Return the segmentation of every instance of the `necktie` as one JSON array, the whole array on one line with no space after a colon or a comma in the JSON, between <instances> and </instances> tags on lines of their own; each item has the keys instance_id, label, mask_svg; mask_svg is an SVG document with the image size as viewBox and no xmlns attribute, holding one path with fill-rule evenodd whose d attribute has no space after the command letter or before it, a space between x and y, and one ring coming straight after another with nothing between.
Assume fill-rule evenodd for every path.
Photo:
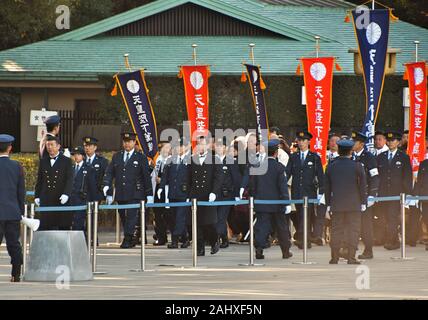
<instances>
[{"instance_id":1,"label":"necktie","mask_svg":"<svg viewBox=\"0 0 428 320\"><path fill-rule=\"evenodd\" d=\"M91 165L91 158L88 158L87 160L87 164L90 165Z\"/></svg>"},{"instance_id":2,"label":"necktie","mask_svg":"<svg viewBox=\"0 0 428 320\"><path fill-rule=\"evenodd\" d=\"M392 154L390 151L389 154L388 159L389 163L390 163L392 159Z\"/></svg>"},{"instance_id":3,"label":"necktie","mask_svg":"<svg viewBox=\"0 0 428 320\"><path fill-rule=\"evenodd\" d=\"M126 165L129 160L129 154L127 151L124 164Z\"/></svg>"},{"instance_id":4,"label":"necktie","mask_svg":"<svg viewBox=\"0 0 428 320\"><path fill-rule=\"evenodd\" d=\"M79 165L76 164L75 169L74 176L77 176L79 169Z\"/></svg>"},{"instance_id":5,"label":"necktie","mask_svg":"<svg viewBox=\"0 0 428 320\"><path fill-rule=\"evenodd\" d=\"M301 156L301 165L303 165L305 160L304 154L302 151Z\"/></svg>"}]
</instances>

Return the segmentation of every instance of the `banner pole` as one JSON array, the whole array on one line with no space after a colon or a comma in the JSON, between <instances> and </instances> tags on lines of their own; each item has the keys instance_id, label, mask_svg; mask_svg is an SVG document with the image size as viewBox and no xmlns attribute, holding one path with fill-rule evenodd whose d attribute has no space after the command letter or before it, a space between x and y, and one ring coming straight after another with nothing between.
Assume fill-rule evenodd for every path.
<instances>
[{"instance_id":1,"label":"banner pole","mask_svg":"<svg viewBox=\"0 0 428 320\"><path fill-rule=\"evenodd\" d=\"M129 72L132 72L131 67L129 63L129 55L128 53L124 54L125 64L125 65Z\"/></svg>"},{"instance_id":2,"label":"banner pole","mask_svg":"<svg viewBox=\"0 0 428 320\"><path fill-rule=\"evenodd\" d=\"M91 206L91 202L88 202L87 205L87 244L89 259L91 260L91 249L92 231L91 225L92 215Z\"/></svg>"},{"instance_id":3,"label":"banner pole","mask_svg":"<svg viewBox=\"0 0 428 320\"><path fill-rule=\"evenodd\" d=\"M316 58L319 58L320 44L320 36L315 36L314 39L315 37L316 45Z\"/></svg>"},{"instance_id":4,"label":"banner pole","mask_svg":"<svg viewBox=\"0 0 428 320\"><path fill-rule=\"evenodd\" d=\"M415 62L418 62L418 48L420 41L416 41L418 40L414 41L415 47Z\"/></svg>"},{"instance_id":5,"label":"banner pole","mask_svg":"<svg viewBox=\"0 0 428 320\"><path fill-rule=\"evenodd\" d=\"M252 62L253 65L255 65L255 61L254 50L255 45L254 43L250 43L249 45L250 49L250 58Z\"/></svg>"},{"instance_id":6,"label":"banner pole","mask_svg":"<svg viewBox=\"0 0 428 320\"><path fill-rule=\"evenodd\" d=\"M372 0L372 10L375 10L375 0Z\"/></svg>"},{"instance_id":7,"label":"banner pole","mask_svg":"<svg viewBox=\"0 0 428 320\"><path fill-rule=\"evenodd\" d=\"M196 44L192 44L193 51L192 56L192 57L194 61L194 64L196 67L197 63L197 50L196 52L198 45Z\"/></svg>"}]
</instances>

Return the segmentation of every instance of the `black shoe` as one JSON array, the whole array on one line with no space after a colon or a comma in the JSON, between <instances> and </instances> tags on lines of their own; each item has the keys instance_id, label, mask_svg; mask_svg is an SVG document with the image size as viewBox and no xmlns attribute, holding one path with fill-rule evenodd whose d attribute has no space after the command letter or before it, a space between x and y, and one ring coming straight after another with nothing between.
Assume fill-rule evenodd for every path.
<instances>
[{"instance_id":1,"label":"black shoe","mask_svg":"<svg viewBox=\"0 0 428 320\"><path fill-rule=\"evenodd\" d=\"M205 248L201 248L203 249L199 249L197 252L197 256L205 256Z\"/></svg>"},{"instance_id":2,"label":"black shoe","mask_svg":"<svg viewBox=\"0 0 428 320\"><path fill-rule=\"evenodd\" d=\"M211 247L211 254L213 255L217 253L219 251L220 247L218 241L213 245Z\"/></svg>"},{"instance_id":3,"label":"black shoe","mask_svg":"<svg viewBox=\"0 0 428 320\"><path fill-rule=\"evenodd\" d=\"M324 245L323 240L322 238L312 238L311 237L310 242L315 244L319 246L323 246Z\"/></svg>"},{"instance_id":4,"label":"black shoe","mask_svg":"<svg viewBox=\"0 0 428 320\"><path fill-rule=\"evenodd\" d=\"M329 264L338 264L339 260L338 258L331 258L331 261L330 259Z\"/></svg>"},{"instance_id":5,"label":"black shoe","mask_svg":"<svg viewBox=\"0 0 428 320\"><path fill-rule=\"evenodd\" d=\"M353 257L350 257L349 259L348 257L347 264L358 265L362 263Z\"/></svg>"},{"instance_id":6,"label":"black shoe","mask_svg":"<svg viewBox=\"0 0 428 320\"><path fill-rule=\"evenodd\" d=\"M120 248L125 249L131 248L135 247L135 243L134 245L132 241L132 236L125 236L121 245Z\"/></svg>"},{"instance_id":7,"label":"black shoe","mask_svg":"<svg viewBox=\"0 0 428 320\"><path fill-rule=\"evenodd\" d=\"M178 242L176 241L172 241L170 245L169 243L167 246L168 249L178 249Z\"/></svg>"},{"instance_id":8,"label":"black shoe","mask_svg":"<svg viewBox=\"0 0 428 320\"><path fill-rule=\"evenodd\" d=\"M264 259L263 250L264 249L256 249L256 259Z\"/></svg>"},{"instance_id":9,"label":"black shoe","mask_svg":"<svg viewBox=\"0 0 428 320\"><path fill-rule=\"evenodd\" d=\"M370 251L366 251L366 249L362 254L358 256L358 259L366 260L369 259L373 259L373 253L370 249Z\"/></svg>"},{"instance_id":10,"label":"black shoe","mask_svg":"<svg viewBox=\"0 0 428 320\"><path fill-rule=\"evenodd\" d=\"M302 250L304 246L303 241L297 240L296 239L295 244L298 248ZM311 247L311 243L309 240L307 243L307 248L310 249L311 249L312 245Z\"/></svg>"},{"instance_id":11,"label":"black shoe","mask_svg":"<svg viewBox=\"0 0 428 320\"><path fill-rule=\"evenodd\" d=\"M356 259L355 258L356 250L352 248L350 248L349 250L348 248L348 253L347 264L358 265L362 263Z\"/></svg>"},{"instance_id":12,"label":"black shoe","mask_svg":"<svg viewBox=\"0 0 428 320\"><path fill-rule=\"evenodd\" d=\"M162 241L156 240L153 244L153 246L162 246L166 245L166 241Z\"/></svg>"},{"instance_id":13,"label":"black shoe","mask_svg":"<svg viewBox=\"0 0 428 320\"><path fill-rule=\"evenodd\" d=\"M425 245L425 250L428 251L428 244Z\"/></svg>"},{"instance_id":14,"label":"black shoe","mask_svg":"<svg viewBox=\"0 0 428 320\"><path fill-rule=\"evenodd\" d=\"M282 258L284 259L288 259L292 257L293 255L293 253L288 249L290 248L285 248L280 250L282 250Z\"/></svg>"},{"instance_id":15,"label":"black shoe","mask_svg":"<svg viewBox=\"0 0 428 320\"><path fill-rule=\"evenodd\" d=\"M339 252L340 250L335 249L331 249L331 261L330 259L329 264L338 264L339 260Z\"/></svg>"},{"instance_id":16,"label":"black shoe","mask_svg":"<svg viewBox=\"0 0 428 320\"><path fill-rule=\"evenodd\" d=\"M20 282L21 280L21 265L13 265L12 268L11 278L11 282Z\"/></svg>"},{"instance_id":17,"label":"black shoe","mask_svg":"<svg viewBox=\"0 0 428 320\"><path fill-rule=\"evenodd\" d=\"M221 243L220 248L224 249L225 248L229 247L229 241L227 237L222 237L221 239Z\"/></svg>"},{"instance_id":18,"label":"black shoe","mask_svg":"<svg viewBox=\"0 0 428 320\"><path fill-rule=\"evenodd\" d=\"M181 244L181 248L184 249L189 247L190 246L190 242L191 241L187 240Z\"/></svg>"},{"instance_id":19,"label":"black shoe","mask_svg":"<svg viewBox=\"0 0 428 320\"><path fill-rule=\"evenodd\" d=\"M398 243L388 243L384 245L384 248L388 250L395 250L400 248L400 244Z\"/></svg>"}]
</instances>

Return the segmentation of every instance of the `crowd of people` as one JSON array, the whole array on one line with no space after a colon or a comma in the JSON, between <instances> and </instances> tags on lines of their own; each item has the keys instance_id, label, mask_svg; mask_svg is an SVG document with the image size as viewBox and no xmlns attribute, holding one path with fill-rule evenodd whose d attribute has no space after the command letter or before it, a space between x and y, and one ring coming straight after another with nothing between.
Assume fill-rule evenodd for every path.
<instances>
[{"instance_id":1,"label":"crowd of people","mask_svg":"<svg viewBox=\"0 0 428 320\"><path fill-rule=\"evenodd\" d=\"M122 132L122 150L114 154L110 162L97 152L98 140L94 137L83 137L82 145L72 148L71 159L63 154L58 136L60 132L60 117L54 116L46 120L48 132L39 144L40 159L34 201L37 206L74 206L93 201L104 201L108 204L133 204L142 201L163 203L188 202L192 199L211 202L254 198L260 200L300 200L306 197L319 200L318 204L308 204L308 239L303 239L303 205L256 204L255 243L257 259L264 259L263 250L278 242L284 260L293 256L290 247L294 244L300 249L307 243L308 249L315 245L322 246L329 242L331 249L331 263L337 263L341 256L350 264L358 264L360 259L373 259L373 246L383 245L385 249L394 250L400 248L400 202L375 202L375 197L396 196L402 194L428 196L428 158L420 164L417 180L413 177L410 159L406 153L408 132L375 132L375 154L366 150L366 136L358 132L350 134L329 134L327 166L323 167L320 156L310 150L312 135L304 130L298 132L289 145L278 128L270 128L268 141L261 143L255 133L235 137L230 141L200 136L193 142L183 137L178 141L162 141L159 145L159 156L155 159L148 159L139 148L134 132ZM6 235L7 247L12 257L12 280L20 279L19 266L22 262L19 240L19 226L24 200L22 180L22 166L8 159L14 137L0 135L0 148L0 175L12 178L0 180L0 240ZM198 206L197 215L197 254L202 257L208 244L212 255L228 247L231 240L243 242L248 241L249 219L248 205L213 206ZM154 246L166 246L170 249L187 248L192 240L190 206L172 207L154 207ZM40 230L86 230L86 211L77 211L72 214L65 212L42 213ZM409 214L407 243L414 247L421 238L423 226L428 227L428 202L408 201L407 205ZM121 249L131 248L148 239L140 239L139 209L121 209L119 212L124 233ZM360 237L364 245L364 251L356 257ZM8 207L13 198L8 194L15 191L18 199Z\"/></svg>"}]
</instances>

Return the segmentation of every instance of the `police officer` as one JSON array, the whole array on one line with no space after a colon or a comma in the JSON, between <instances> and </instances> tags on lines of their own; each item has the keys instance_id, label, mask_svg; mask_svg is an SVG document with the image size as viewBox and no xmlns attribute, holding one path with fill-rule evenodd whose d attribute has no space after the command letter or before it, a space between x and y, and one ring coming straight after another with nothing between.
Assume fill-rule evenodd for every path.
<instances>
[{"instance_id":1,"label":"police officer","mask_svg":"<svg viewBox=\"0 0 428 320\"><path fill-rule=\"evenodd\" d=\"M35 188L35 201L36 205L45 207L48 206L59 206L68 204L72 189L73 179L73 175L71 159L65 156L60 151L60 144L57 137L48 134L46 141L46 149L49 156L41 159L39 164L37 181ZM68 212L47 212L40 215L40 230L70 230L72 223L72 215Z\"/></svg>"},{"instance_id":2,"label":"police officer","mask_svg":"<svg viewBox=\"0 0 428 320\"><path fill-rule=\"evenodd\" d=\"M317 198L321 199L324 192L324 174L320 158L316 153L309 151L310 141L313 137L308 131L301 131L297 133L297 139L299 147L299 152L292 154L286 168L287 179L292 178L291 193L292 199L300 200L307 196L310 198ZM309 204L308 213L308 236L310 236L312 229L312 237L308 241L308 248L311 248L311 241L319 245L323 245L322 236L324 220L324 215L319 214L317 215L313 204ZM296 229L295 240L297 246L301 249L303 248L303 205L296 205L297 215L292 218Z\"/></svg>"},{"instance_id":3,"label":"police officer","mask_svg":"<svg viewBox=\"0 0 428 320\"><path fill-rule=\"evenodd\" d=\"M98 143L98 139L93 137L87 136L82 138L85 154L85 163L92 167L95 175L96 185L96 193L94 196L93 201L100 201L104 199L103 190L102 191L103 178L107 169L109 162L106 158L98 154L97 155Z\"/></svg>"},{"instance_id":4,"label":"police officer","mask_svg":"<svg viewBox=\"0 0 428 320\"><path fill-rule=\"evenodd\" d=\"M288 222L286 215L291 213L291 205L266 205L256 204L255 207L257 221L255 227L255 235L256 259L264 259L263 249L267 247L267 240L271 230L271 225L273 225L280 244L283 259L287 259L293 256L290 250L290 234ZM267 172L262 175L250 175L249 189L250 195L259 200L289 200L287 180L284 166L277 161L278 147L280 141L276 139L271 139L267 145Z\"/></svg>"},{"instance_id":5,"label":"police officer","mask_svg":"<svg viewBox=\"0 0 428 320\"><path fill-rule=\"evenodd\" d=\"M4 236L6 239L7 251L11 258L12 269L11 274L11 282L20 282L21 268L23 261L21 245L19 241L20 233L20 224L21 216L24 211L25 195L25 189L24 172L22 167L18 162L10 160L9 155L12 149L12 143L16 140L12 136L5 134L0 134L0 213L0 245Z\"/></svg>"},{"instance_id":6,"label":"police officer","mask_svg":"<svg viewBox=\"0 0 428 320\"><path fill-rule=\"evenodd\" d=\"M362 164L351 159L351 154L354 141L347 139L342 139L337 142L339 149L339 157L329 164L326 171L325 184L325 198L327 207L327 211L331 216L331 223L332 227L331 234L331 257L330 264L337 264L339 260L339 252L343 243L346 243L348 250L348 264L361 264L355 257L358 244L361 222L361 212L366 211L367 197L367 183L364 168Z\"/></svg>"},{"instance_id":7,"label":"police officer","mask_svg":"<svg viewBox=\"0 0 428 320\"><path fill-rule=\"evenodd\" d=\"M420 163L418 173L417 180L415 184L414 191L414 195L419 196L428 196L428 159L426 159ZM425 225L428 226L428 201L419 201L418 206L421 210L422 214L422 219ZM426 243L426 250L428 250L428 243Z\"/></svg>"},{"instance_id":8,"label":"police officer","mask_svg":"<svg viewBox=\"0 0 428 320\"><path fill-rule=\"evenodd\" d=\"M74 161L73 172L73 186L70 200L70 204L73 206L85 205L89 202L94 201L98 191L95 176L95 172L91 165L85 161L85 152L83 147L80 146L73 148L71 154ZM86 210L74 212L72 229L78 231L85 231Z\"/></svg>"},{"instance_id":9,"label":"police officer","mask_svg":"<svg viewBox=\"0 0 428 320\"><path fill-rule=\"evenodd\" d=\"M138 203L142 200L147 199L147 203L153 203L153 193L150 178L149 166L147 157L140 152L136 150L136 134L131 132L122 132L123 150L114 155L106 171L103 182L103 192L107 199L108 204L113 203L113 184L115 188L115 198L118 204L133 204ZM124 238L120 248L131 248L137 243L132 239L137 222L137 215L138 209L121 209L119 212L124 232Z\"/></svg>"},{"instance_id":10,"label":"police officer","mask_svg":"<svg viewBox=\"0 0 428 320\"><path fill-rule=\"evenodd\" d=\"M160 200L163 196L166 202L185 202L189 199L190 185L190 165L191 159L190 148L190 144L186 142L187 140L181 139L182 143L173 147L173 155L167 164L163 175L162 176L160 186L157 193L157 196ZM172 210L175 217L175 223L172 232L171 242L168 246L169 249L174 249L178 248L179 240L181 236L182 243L181 248L187 248L190 244L187 234L187 226L189 222L190 208L188 207L173 207Z\"/></svg>"},{"instance_id":11,"label":"police officer","mask_svg":"<svg viewBox=\"0 0 428 320\"><path fill-rule=\"evenodd\" d=\"M48 117L45 122L46 127L47 131L41 140L39 144L39 154L40 158L46 157L50 156L49 155L47 151L46 148L47 137L51 136L56 137L58 137L60 130L60 125L61 119L59 116L55 115L54 116Z\"/></svg>"},{"instance_id":12,"label":"police officer","mask_svg":"<svg viewBox=\"0 0 428 320\"><path fill-rule=\"evenodd\" d=\"M376 157L365 149L365 145L367 138L362 132L352 132L352 138L354 141L353 154L352 159L363 164L368 185L367 187L368 193L367 210L363 213L361 221L361 237L365 247L363 253L357 257L360 259L373 259L373 211L374 199L377 195L379 186L379 173L378 173Z\"/></svg>"},{"instance_id":13,"label":"police officer","mask_svg":"<svg viewBox=\"0 0 428 320\"><path fill-rule=\"evenodd\" d=\"M215 145L215 163L221 166L223 174L223 180L218 201L224 201L239 200L239 192L241 181L241 176L238 161L239 159L226 155L226 139L217 139ZM227 228L227 220L232 206L217 206L217 225L216 227L220 242L221 240L220 248L227 248L229 244Z\"/></svg>"},{"instance_id":14,"label":"police officer","mask_svg":"<svg viewBox=\"0 0 428 320\"><path fill-rule=\"evenodd\" d=\"M189 195L191 199L195 199L199 201L207 201L214 202L220 195L223 176L221 166L214 164L214 156L212 151L208 150L207 139L205 136L199 136L197 140L196 152L192 157L190 168L190 191ZM197 249L197 256L205 256L205 244L207 240L211 246L211 254L216 254L219 250L218 238L216 230L217 218L217 209L213 206L207 206L203 207L199 207L197 211L197 226L198 230Z\"/></svg>"},{"instance_id":15,"label":"police officer","mask_svg":"<svg viewBox=\"0 0 428 320\"><path fill-rule=\"evenodd\" d=\"M386 133L387 143L389 150L384 152L377 157L378 167L380 178L379 197L390 196L398 196L402 193L411 194L412 190L412 170L409 156L402 151L398 149L401 138L401 133L391 131ZM400 218L400 205L398 201L380 202L380 207L384 212L386 216L387 229L386 242L383 248L390 250L394 250L400 248L398 236L398 229Z\"/></svg>"}]
</instances>

